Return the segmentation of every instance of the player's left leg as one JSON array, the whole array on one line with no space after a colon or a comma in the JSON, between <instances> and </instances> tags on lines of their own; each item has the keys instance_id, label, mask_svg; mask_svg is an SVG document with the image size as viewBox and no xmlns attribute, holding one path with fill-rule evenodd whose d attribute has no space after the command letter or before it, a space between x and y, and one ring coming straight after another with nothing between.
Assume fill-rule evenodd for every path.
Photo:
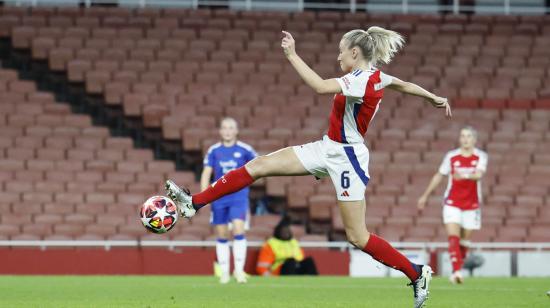
<instances>
[{"instance_id":1,"label":"player's left leg","mask_svg":"<svg viewBox=\"0 0 550 308\"><path fill-rule=\"evenodd\" d=\"M415 307L422 307L428 296L429 282L430 284L432 269L427 265L418 265L411 262L402 254L382 238L368 231L366 225L365 219L366 210L365 199L358 201L338 201L339 206L347 237L350 243L364 252L370 255L376 260L391 268L396 269L402 272L410 279L414 294Z\"/></svg>"},{"instance_id":2,"label":"player's left leg","mask_svg":"<svg viewBox=\"0 0 550 308\"><path fill-rule=\"evenodd\" d=\"M472 235L475 230L471 229L469 229L461 228L460 249L461 256L464 262L464 260L466 260L471 243L470 238L471 240Z\"/></svg>"},{"instance_id":3,"label":"player's left leg","mask_svg":"<svg viewBox=\"0 0 550 308\"><path fill-rule=\"evenodd\" d=\"M351 244L372 256L376 260L390 267L402 272L410 279L414 294L414 308L422 307L428 296L428 290L432 272L431 268L427 265L418 265L411 262L402 254L382 238L368 231L366 225L366 215L365 192L369 180L368 168L370 156L367 147L363 144L356 144L343 146L326 139L323 147L326 154L324 158L329 173L336 192L339 207L348 240Z\"/></svg>"},{"instance_id":4,"label":"player's left leg","mask_svg":"<svg viewBox=\"0 0 550 308\"><path fill-rule=\"evenodd\" d=\"M382 238L368 231L366 225L365 220L366 208L364 199L359 201L338 201L339 206L348 240L351 244L367 253L380 262L388 266L401 271L413 282L421 275L421 266L412 263L402 254L394 248L386 241Z\"/></svg>"},{"instance_id":5,"label":"player's left leg","mask_svg":"<svg viewBox=\"0 0 550 308\"><path fill-rule=\"evenodd\" d=\"M479 209L463 211L461 228L460 233L460 252L463 262L466 258L470 244L470 240L474 231L476 230L480 230L481 226L481 210Z\"/></svg>"},{"instance_id":6,"label":"player's left leg","mask_svg":"<svg viewBox=\"0 0 550 308\"><path fill-rule=\"evenodd\" d=\"M244 219L240 218L232 219L233 231L233 247L234 269L233 275L238 283L247 283L247 275L244 270L245 262L246 264L247 245L247 241L245 235L245 223Z\"/></svg>"}]
</instances>

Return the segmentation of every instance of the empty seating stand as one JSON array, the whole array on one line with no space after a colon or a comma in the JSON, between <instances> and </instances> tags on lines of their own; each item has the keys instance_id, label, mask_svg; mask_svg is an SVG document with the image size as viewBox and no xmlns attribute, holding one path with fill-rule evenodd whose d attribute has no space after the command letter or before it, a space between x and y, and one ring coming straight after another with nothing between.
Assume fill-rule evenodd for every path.
<instances>
[{"instance_id":1,"label":"empty seating stand","mask_svg":"<svg viewBox=\"0 0 550 308\"><path fill-rule=\"evenodd\" d=\"M30 50L34 59L47 62L52 71L64 72L73 83L83 85L88 93L103 96L107 104L121 106L126 116L141 117L145 126L161 129L165 139L181 142L185 151L204 151L217 137L216 123L224 116L236 117L241 126L241 139L264 153L286 146L308 142L319 138L327 128L331 97L316 95L303 83L284 58L279 46L280 29L287 29L295 35L298 53L324 78L339 76L336 54L341 35L350 29L379 25L405 34L407 46L384 71L403 79L415 81L426 88L449 98L455 107L454 120L449 121L416 98L403 96L388 90L377 115L367 133L367 142L372 152L369 186L367 190L367 221L372 230L397 240L436 240L445 238L441 224L440 197L433 196L422 216L415 212L416 201L447 151L455 147L460 127L470 123L480 131L478 146L490 153L489 168L484 180L484 224L488 227L478 234L480 240L508 241L513 228L524 228L514 236L514 240L549 240L539 229L549 219L543 210L549 205L547 180L550 144L550 94L548 90L550 73L550 29L548 16L418 15L371 15L334 12L304 13L240 12L220 10L136 10L120 8L37 8L3 7L0 16L0 36L11 38L14 48ZM267 195L284 199L290 211L302 213L325 231L343 232L330 181L315 181L311 178L270 178L265 181ZM148 164L96 163L96 156L87 158L95 163L76 163L75 168L105 169L103 176L84 186L95 192L104 178L125 184L123 192L129 197L133 191L145 191L144 180L133 176L135 183L128 183L124 174L143 172ZM72 142L76 155L90 155L79 148L91 147L112 150L95 136ZM3 154L18 157L36 157L38 150L8 150L16 141L10 136ZM9 81L0 87L15 99L28 85ZM20 131L6 115L2 120L7 130L2 134L27 135L27 130ZM57 168L13 161L9 176L16 177L17 168ZM88 234L95 228L85 229L60 233ZM198 239L209 235L198 232L173 234L195 234ZM116 159L125 159L125 154L110 153ZM40 210L45 212L49 199L45 198ZM107 212L108 197L100 208ZM35 123L23 117L17 123ZM17 193L20 202L27 201L22 193ZM6 226L7 237L16 231ZM127 234L138 235L128 226ZM35 99L45 100L40 92Z\"/></svg>"}]
</instances>

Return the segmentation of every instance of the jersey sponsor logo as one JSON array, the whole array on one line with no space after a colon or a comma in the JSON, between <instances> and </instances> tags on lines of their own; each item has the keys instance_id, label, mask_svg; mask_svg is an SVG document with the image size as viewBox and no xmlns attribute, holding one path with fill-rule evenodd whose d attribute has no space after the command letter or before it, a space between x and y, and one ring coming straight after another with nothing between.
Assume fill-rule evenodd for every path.
<instances>
[{"instance_id":1,"label":"jersey sponsor logo","mask_svg":"<svg viewBox=\"0 0 550 308\"><path fill-rule=\"evenodd\" d=\"M349 192L348 194L347 190L343 192L340 196L349 197Z\"/></svg>"},{"instance_id":2,"label":"jersey sponsor logo","mask_svg":"<svg viewBox=\"0 0 550 308\"><path fill-rule=\"evenodd\" d=\"M238 164L236 161L232 160L229 160L225 161L220 161L219 163L222 168L223 175L230 171L237 168Z\"/></svg>"}]
</instances>

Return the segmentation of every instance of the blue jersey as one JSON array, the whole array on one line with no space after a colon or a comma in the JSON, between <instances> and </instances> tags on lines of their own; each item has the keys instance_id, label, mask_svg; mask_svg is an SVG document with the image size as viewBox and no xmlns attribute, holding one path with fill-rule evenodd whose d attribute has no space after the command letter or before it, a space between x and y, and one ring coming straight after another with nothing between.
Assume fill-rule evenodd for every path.
<instances>
[{"instance_id":1,"label":"blue jersey","mask_svg":"<svg viewBox=\"0 0 550 308\"><path fill-rule=\"evenodd\" d=\"M238 140L234 145L227 147L220 142L213 145L209 148L204 160L204 166L212 167L214 172L214 181L218 179L230 171L243 166L248 162L256 157L257 155L256 151L249 145ZM232 202L242 202L248 200L249 188L247 187L234 193L227 195L213 202L213 204L218 204Z\"/></svg>"}]
</instances>

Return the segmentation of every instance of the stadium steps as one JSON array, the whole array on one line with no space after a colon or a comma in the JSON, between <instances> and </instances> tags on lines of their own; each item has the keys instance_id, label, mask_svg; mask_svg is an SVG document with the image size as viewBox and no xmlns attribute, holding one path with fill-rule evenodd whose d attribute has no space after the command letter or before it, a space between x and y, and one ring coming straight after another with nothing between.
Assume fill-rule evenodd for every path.
<instances>
[{"instance_id":1,"label":"stadium steps","mask_svg":"<svg viewBox=\"0 0 550 308\"><path fill-rule=\"evenodd\" d=\"M110 136L131 137L135 148L152 149L155 159L174 161L177 170L189 170L194 172L196 181L198 180L202 165L202 153L195 151L183 150L180 142L162 139L162 133L159 128L144 128L142 117L128 117L123 114L121 106L110 106L105 103L102 95L91 95L86 92L83 84L76 84L68 80L66 74L52 71L48 68L47 61L33 60L30 51L13 48L10 39L0 38L0 60L3 68L17 69L20 79L34 81L38 90L51 92L55 97L57 103L69 105L73 113L91 115L93 125L109 127ZM258 185L253 186L250 194L253 204L260 202L269 204L269 209L278 213L286 213L286 199L267 196L265 192L263 181ZM213 235L208 231L200 229L208 225L208 221L201 222L204 226L188 234L175 237L184 240L192 240L211 239ZM272 230L265 230L252 230L249 238L253 240L261 240L271 234ZM307 216L290 212L293 223L307 223ZM294 233L300 236L307 236L307 230L301 226L293 226ZM139 229L135 230L131 228L123 231L122 237L126 236L123 232L137 234ZM329 229L330 225L325 225L322 234ZM203 217L209 217L209 213L203 213ZM57 236L55 232L47 236ZM275 215L266 215L270 218Z\"/></svg>"},{"instance_id":2,"label":"stadium steps","mask_svg":"<svg viewBox=\"0 0 550 308\"><path fill-rule=\"evenodd\" d=\"M53 92L58 102L69 102L74 113L87 114L92 117L94 125L100 125L109 127L112 136L126 136L132 138L136 147L152 149L156 159L169 159L174 161L178 170L193 170L198 176L202 162L201 152L183 151L181 144L177 142L162 139L162 131L158 128L144 128L142 116L125 117L120 106L108 106L101 95L91 95L86 92L83 84L70 83L65 73L54 72L49 69L46 61L33 60L29 50L14 49L9 39L0 39L1 56L4 67L18 70L22 79L36 81L38 89Z\"/></svg>"},{"instance_id":3,"label":"stadium steps","mask_svg":"<svg viewBox=\"0 0 550 308\"><path fill-rule=\"evenodd\" d=\"M36 82L21 79L16 70L3 68L6 61L2 59L0 71L0 153L0 222L0 240L105 240L201 240L214 238L209 223L209 208L203 209L200 215L180 223L169 233L161 236L149 234L140 225L136 214L139 204L148 197L162 192L162 178L173 178L194 190L199 189L194 175L191 171L176 172L174 162L154 159L152 149L135 149L133 140L128 137L113 137L106 126L93 126L91 117L85 114L76 114L71 111L71 105L59 102L51 92L39 91ZM281 219L276 215L252 216L253 229L247 238L262 241L273 232L273 227ZM292 226L298 238L311 239L303 227ZM5 49L0 48L0 53L5 55Z\"/></svg>"}]
</instances>

